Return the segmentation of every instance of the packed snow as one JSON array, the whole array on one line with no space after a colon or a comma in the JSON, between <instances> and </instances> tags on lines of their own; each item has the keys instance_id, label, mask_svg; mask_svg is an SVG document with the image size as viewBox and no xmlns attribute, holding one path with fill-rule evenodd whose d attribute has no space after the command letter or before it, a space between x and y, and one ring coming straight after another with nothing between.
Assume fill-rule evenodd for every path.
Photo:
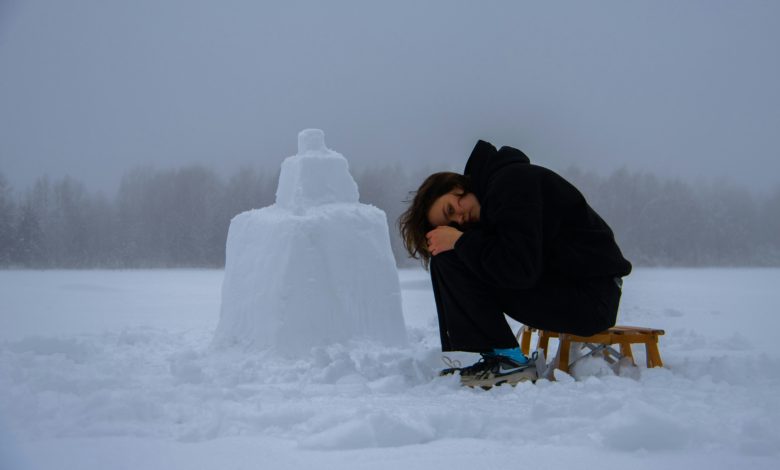
<instances>
[{"instance_id":1,"label":"packed snow","mask_svg":"<svg viewBox=\"0 0 780 470\"><path fill-rule=\"evenodd\" d=\"M275 205L242 213L231 220L226 249L226 264L222 295L221 316L214 343L221 348L235 346L260 350L272 350L290 357L308 354L312 346L326 346L356 339L375 341L390 346L404 346L406 338L401 305L401 295L384 212L375 207L359 203L358 187L349 172L346 158L325 146L324 133L317 129L306 129L298 135L298 154L287 158L282 165Z\"/></svg>"},{"instance_id":2,"label":"packed snow","mask_svg":"<svg viewBox=\"0 0 780 470\"><path fill-rule=\"evenodd\" d=\"M119 271L0 271L0 467L4 469L185 469L514 468L736 468L775 469L780 463L780 350L777 341L780 270L776 269L638 269L627 278L619 322L666 329L659 345L665 368L647 369L642 366L617 375L599 359L587 360L576 367L571 378L558 373L558 382L541 381L486 390L462 388L455 377L437 378L441 366L435 308L427 272L402 269L399 274L408 344L391 346L359 339L308 348L306 354L292 359L267 351L212 348L210 340L219 321L221 270ZM643 364L642 347L634 347L638 364ZM475 359L469 354L454 354L463 362Z\"/></svg>"}]
</instances>

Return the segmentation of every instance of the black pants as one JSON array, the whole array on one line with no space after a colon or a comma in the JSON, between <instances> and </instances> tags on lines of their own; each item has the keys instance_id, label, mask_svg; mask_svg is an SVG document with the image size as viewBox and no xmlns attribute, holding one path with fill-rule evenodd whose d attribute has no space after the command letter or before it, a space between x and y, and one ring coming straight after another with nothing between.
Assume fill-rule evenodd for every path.
<instances>
[{"instance_id":1,"label":"black pants","mask_svg":"<svg viewBox=\"0 0 780 470\"><path fill-rule=\"evenodd\" d=\"M504 289L486 283L478 278L462 262L454 251L447 251L432 258L430 271L438 315L442 347L443 351L489 352L496 348L512 348L518 346L517 341L506 320L504 313L527 326L540 329L587 336L614 326L621 294L620 288L613 277L574 280L561 277L543 276L537 285L529 289Z\"/></svg>"}]
</instances>

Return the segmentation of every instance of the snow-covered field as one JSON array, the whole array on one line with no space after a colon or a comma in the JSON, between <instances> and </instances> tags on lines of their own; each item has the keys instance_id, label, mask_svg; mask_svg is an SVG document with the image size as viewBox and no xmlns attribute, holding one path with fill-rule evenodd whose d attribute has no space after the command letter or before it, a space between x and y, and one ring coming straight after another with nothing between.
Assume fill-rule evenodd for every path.
<instances>
[{"instance_id":1,"label":"snow-covered field","mask_svg":"<svg viewBox=\"0 0 780 470\"><path fill-rule=\"evenodd\" d=\"M400 276L409 347L389 349L367 344L349 344L315 349L303 359L290 360L257 353L212 351L209 344L218 321L222 270L109 271L0 271L0 469L231 469L594 468L780 468L780 347L777 343L780 314L780 269L637 269L626 281L619 323L665 328L660 347L665 369L640 368L616 377L600 360L584 361L571 377L485 391L460 388L456 378L435 377L441 365L434 305L426 272L402 269ZM644 359L640 348L634 348L639 363Z\"/></svg>"}]
</instances>

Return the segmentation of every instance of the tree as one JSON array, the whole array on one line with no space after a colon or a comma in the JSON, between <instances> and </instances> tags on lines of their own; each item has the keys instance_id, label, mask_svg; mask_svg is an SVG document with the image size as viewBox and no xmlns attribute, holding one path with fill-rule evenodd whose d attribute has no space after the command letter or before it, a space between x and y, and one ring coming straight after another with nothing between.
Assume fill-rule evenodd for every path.
<instances>
[{"instance_id":1,"label":"tree","mask_svg":"<svg viewBox=\"0 0 780 470\"><path fill-rule=\"evenodd\" d=\"M221 265L224 261L224 235L226 231L220 211L223 206L221 199L224 194L223 184L212 170L196 166L175 170L158 172L148 168L133 170L123 178L117 198L117 209L122 257L133 266L192 266Z\"/></svg>"},{"instance_id":2,"label":"tree","mask_svg":"<svg viewBox=\"0 0 780 470\"><path fill-rule=\"evenodd\" d=\"M16 242L13 229L16 210L12 195L11 187L10 186L2 173L0 173L0 266L8 266L12 261L14 253L16 249Z\"/></svg>"},{"instance_id":3,"label":"tree","mask_svg":"<svg viewBox=\"0 0 780 470\"><path fill-rule=\"evenodd\" d=\"M73 268L80 268L92 265L90 261L90 250L91 228L87 223L87 216L89 197L83 184L69 177L65 177L53 184L52 191L53 211L51 215L52 224L49 228L54 237L49 237L48 243L55 257L56 265Z\"/></svg>"},{"instance_id":4,"label":"tree","mask_svg":"<svg viewBox=\"0 0 780 470\"><path fill-rule=\"evenodd\" d=\"M756 231L758 235L758 242L760 246L758 264L780 266L780 184L777 184L774 189L766 199L761 206L760 211L756 219Z\"/></svg>"},{"instance_id":5,"label":"tree","mask_svg":"<svg viewBox=\"0 0 780 470\"><path fill-rule=\"evenodd\" d=\"M15 263L27 267L42 267L45 263L43 240L44 236L39 219L39 215L35 208L31 195L29 193L26 200L20 207L18 221L14 231L16 242L13 258Z\"/></svg>"},{"instance_id":6,"label":"tree","mask_svg":"<svg viewBox=\"0 0 780 470\"><path fill-rule=\"evenodd\" d=\"M158 202L168 211L164 217L169 257L170 263L176 266L207 265L219 265L224 262L224 246L215 245L215 241L220 239L224 228L216 226L220 215L216 212L220 206L218 199L223 192L222 183L212 170L196 166L181 169L171 174L172 184L160 190L164 193L166 189L170 191L164 199Z\"/></svg>"},{"instance_id":7,"label":"tree","mask_svg":"<svg viewBox=\"0 0 780 470\"><path fill-rule=\"evenodd\" d=\"M405 209L404 196L411 191L409 179L400 164L368 169L360 173L356 179L359 190L361 202L373 205L383 210L386 214L392 251L397 265L409 265L408 256L401 240L397 225L397 220Z\"/></svg>"}]
</instances>

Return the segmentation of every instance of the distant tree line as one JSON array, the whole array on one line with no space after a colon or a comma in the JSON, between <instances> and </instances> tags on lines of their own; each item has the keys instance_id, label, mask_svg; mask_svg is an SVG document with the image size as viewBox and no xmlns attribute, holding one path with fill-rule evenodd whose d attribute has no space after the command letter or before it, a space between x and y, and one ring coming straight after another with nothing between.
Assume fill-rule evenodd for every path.
<instances>
[{"instance_id":1,"label":"distant tree line","mask_svg":"<svg viewBox=\"0 0 780 470\"><path fill-rule=\"evenodd\" d=\"M125 174L114 197L88 191L80 181L69 177L53 180L43 176L24 191L14 191L0 172L0 267L45 268L91 268L218 267L224 265L226 236L231 218L242 211L272 205L279 176L245 168L226 179L210 169L197 166L172 170L136 169ZM591 204L613 228L625 255L636 265L691 266L780 266L780 184L771 194L758 198L743 188L725 184L698 185L621 168L607 177L571 168L562 173L580 189ZM382 208L388 216L393 251L399 266L413 266L401 244L396 223L412 190L433 170L424 168L410 170L397 165L365 169L354 175L360 189L361 201Z\"/></svg>"},{"instance_id":2,"label":"distant tree line","mask_svg":"<svg viewBox=\"0 0 780 470\"><path fill-rule=\"evenodd\" d=\"M53 181L46 177L39 178L30 188L15 196L0 174L0 266L39 268L88 268L213 267L224 265L225 242L230 219L239 212L273 203L277 178L248 169L237 173L226 181L209 168L187 167L175 170L136 169L124 175L116 195L110 199L99 193L90 193L81 182L69 177Z\"/></svg>"},{"instance_id":3,"label":"distant tree line","mask_svg":"<svg viewBox=\"0 0 780 470\"><path fill-rule=\"evenodd\" d=\"M780 266L780 183L770 194L760 197L753 196L748 190L726 183L710 183L694 184L671 178L660 178L653 174L619 169L606 178L572 168L562 173L581 190L591 204L612 227L626 257L637 265L652 266Z\"/></svg>"}]
</instances>

